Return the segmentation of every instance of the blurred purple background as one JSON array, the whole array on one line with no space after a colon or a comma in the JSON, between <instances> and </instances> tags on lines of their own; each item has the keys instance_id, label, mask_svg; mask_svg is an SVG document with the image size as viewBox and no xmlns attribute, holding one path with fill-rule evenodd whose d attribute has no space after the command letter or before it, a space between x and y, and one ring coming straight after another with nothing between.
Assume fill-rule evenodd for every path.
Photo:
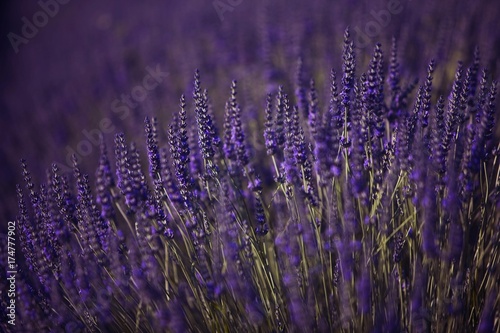
<instances>
[{"instance_id":1,"label":"blurred purple background","mask_svg":"<svg viewBox=\"0 0 500 333\"><path fill-rule=\"evenodd\" d=\"M364 70L375 42L381 42L388 59L392 35L399 39L403 76L407 82L416 77L423 78L429 59L436 58L438 65L435 81L437 86L432 95L448 94L457 60L470 61L476 44L480 47L482 58L481 65L490 67L493 77L499 78L500 60L500 6L497 1L433 1L429 0L339 1L236 1L73 1L60 5L55 15L39 28L35 36L20 44L17 54L8 37L11 32L22 36L23 16L33 23L33 16L43 8L35 1L2 2L1 34L0 127L0 159L2 163L0 175L0 215L2 227L17 214L15 184L22 182L19 159L26 158L36 184L41 182L52 162L67 164L68 148L77 150L82 141L88 140L82 132L95 133L103 119L110 119L113 129L104 136L112 151L113 134L122 131L143 146L143 122L145 115L156 115L165 130L183 92L190 98L192 77L195 69L200 68L203 85L208 88L215 112L219 117L229 93L231 79L238 79L247 122L263 116L265 93L283 83L291 92L298 57L302 56L307 77L315 77L324 105L327 86L323 86L331 67L341 71L340 53L344 30L348 25L358 45L368 44L358 50L358 72ZM160 68L169 75L122 119L112 108L113 101L141 86L148 72L147 68ZM97 146L92 146L91 153L81 159L83 169L93 176L99 152Z\"/></svg>"}]
</instances>

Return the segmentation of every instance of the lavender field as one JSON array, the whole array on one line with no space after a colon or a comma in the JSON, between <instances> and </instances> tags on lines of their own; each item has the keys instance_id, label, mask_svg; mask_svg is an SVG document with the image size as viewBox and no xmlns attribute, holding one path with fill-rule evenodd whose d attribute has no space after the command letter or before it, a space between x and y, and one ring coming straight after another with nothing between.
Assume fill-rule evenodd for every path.
<instances>
[{"instance_id":1,"label":"lavender field","mask_svg":"<svg viewBox=\"0 0 500 333\"><path fill-rule=\"evenodd\" d=\"M500 77L500 5L493 1L378 0L374 1L321 0L107 1L39 0L3 3L0 96L1 171L0 176L0 332L500 332L500 117L497 81Z\"/></svg>"}]
</instances>

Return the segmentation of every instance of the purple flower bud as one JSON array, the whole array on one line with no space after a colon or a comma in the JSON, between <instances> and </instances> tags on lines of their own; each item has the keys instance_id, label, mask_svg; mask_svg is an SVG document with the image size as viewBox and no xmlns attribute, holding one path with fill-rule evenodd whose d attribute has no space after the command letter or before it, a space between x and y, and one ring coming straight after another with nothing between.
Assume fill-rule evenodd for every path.
<instances>
[{"instance_id":1,"label":"purple flower bud","mask_svg":"<svg viewBox=\"0 0 500 333\"><path fill-rule=\"evenodd\" d=\"M240 167L244 167L248 165L249 161L249 154L247 149L247 145L242 127L241 116L241 108L236 100L237 89L237 82L233 79L231 86L231 96L228 103L230 108L227 112L226 122L225 126L226 130L230 128L230 140L225 145L226 149L225 150L230 160L237 160ZM226 133L228 137L229 133Z\"/></svg>"},{"instance_id":2,"label":"purple flower bud","mask_svg":"<svg viewBox=\"0 0 500 333\"><path fill-rule=\"evenodd\" d=\"M266 100L265 117L266 115L265 129L264 133L265 143L268 155L272 155L276 154L277 150L277 144L275 136L272 109L273 109L272 104L272 95L268 93Z\"/></svg>"},{"instance_id":3,"label":"purple flower bud","mask_svg":"<svg viewBox=\"0 0 500 333\"><path fill-rule=\"evenodd\" d=\"M170 161L168 155L168 150L165 146L160 150L161 172L161 176L163 181L163 185L171 201L175 204L179 204L182 200L181 196L178 189L177 183L172 174ZM165 199L162 196L161 200Z\"/></svg>"},{"instance_id":4,"label":"purple flower bud","mask_svg":"<svg viewBox=\"0 0 500 333\"><path fill-rule=\"evenodd\" d=\"M145 132L147 140L147 145L149 165L149 169L152 179L158 178L160 171L161 164L160 163L160 158L158 146L157 133L157 119L153 118L151 122L147 116L145 119Z\"/></svg>"},{"instance_id":5,"label":"purple flower bud","mask_svg":"<svg viewBox=\"0 0 500 333\"><path fill-rule=\"evenodd\" d=\"M226 158L230 161L236 161L237 157L236 156L235 142L233 140L234 113L234 108L232 107L230 102L226 102L225 112L224 129L223 147Z\"/></svg>"},{"instance_id":6,"label":"purple flower bud","mask_svg":"<svg viewBox=\"0 0 500 333\"><path fill-rule=\"evenodd\" d=\"M207 170L210 169L215 172L216 170L215 166L211 161L215 154L214 147L220 140L216 134L212 117L209 113L207 95L202 93L199 73L198 69L195 73L195 77L193 94L193 98L195 102L195 111L198 128L199 145L202 153L203 158L207 163Z\"/></svg>"},{"instance_id":7,"label":"purple flower bud","mask_svg":"<svg viewBox=\"0 0 500 333\"><path fill-rule=\"evenodd\" d=\"M306 94L306 90L307 82L304 78L304 64L301 56L297 61L297 68L296 68L294 84L295 88L295 94L296 102L303 116L306 118L308 117L310 111L309 109L310 105L307 98Z\"/></svg>"},{"instance_id":8,"label":"purple flower bud","mask_svg":"<svg viewBox=\"0 0 500 333\"><path fill-rule=\"evenodd\" d=\"M350 122L350 113L352 108L353 98L353 92L355 81L355 61L354 44L350 37L349 29L346 29L344 35L344 45L342 57L343 61L343 66L342 64L343 71L342 84L341 101L343 116L347 117L347 122Z\"/></svg>"},{"instance_id":9,"label":"purple flower bud","mask_svg":"<svg viewBox=\"0 0 500 333\"><path fill-rule=\"evenodd\" d=\"M169 135L170 149L173 160L172 162L175 170L175 173L181 194L184 202L188 202L192 200L192 195L193 183L189 171L190 149L188 139L187 127L186 106L184 96L181 96L180 109L178 117L175 117L169 129Z\"/></svg>"},{"instance_id":10,"label":"purple flower bud","mask_svg":"<svg viewBox=\"0 0 500 333\"><path fill-rule=\"evenodd\" d=\"M278 94L276 98L275 115L274 128L274 137L276 144L276 148L282 148L285 142L286 133L284 128L284 124L285 114L289 106L288 96L284 92L283 86L280 86L279 89Z\"/></svg>"},{"instance_id":11,"label":"purple flower bud","mask_svg":"<svg viewBox=\"0 0 500 333\"><path fill-rule=\"evenodd\" d=\"M392 41L391 52L389 72L388 81L391 92L391 96L392 98L391 102L391 106L395 106L396 101L396 97L401 89L399 85L400 81L399 63L397 58L398 48L397 40L393 36Z\"/></svg>"},{"instance_id":12,"label":"purple flower bud","mask_svg":"<svg viewBox=\"0 0 500 333\"><path fill-rule=\"evenodd\" d=\"M427 76L426 81L423 87L422 106L421 104L422 109L420 113L420 120L422 128L427 128L429 121L428 119L431 106L431 97L432 87L433 75L436 65L434 60L431 60L428 66Z\"/></svg>"},{"instance_id":13,"label":"purple flower bud","mask_svg":"<svg viewBox=\"0 0 500 333\"><path fill-rule=\"evenodd\" d=\"M316 90L315 83L312 78L310 82L309 101L309 107L308 120L309 128L311 135L314 140L318 140L318 135L320 120L319 108L318 103Z\"/></svg>"}]
</instances>

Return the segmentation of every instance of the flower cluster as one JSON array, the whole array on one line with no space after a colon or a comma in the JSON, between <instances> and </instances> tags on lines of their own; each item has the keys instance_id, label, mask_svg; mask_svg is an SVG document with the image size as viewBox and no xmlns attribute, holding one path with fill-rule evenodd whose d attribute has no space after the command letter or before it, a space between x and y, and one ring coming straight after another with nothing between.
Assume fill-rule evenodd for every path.
<instances>
[{"instance_id":1,"label":"flower cluster","mask_svg":"<svg viewBox=\"0 0 500 333\"><path fill-rule=\"evenodd\" d=\"M4 76L10 80L0 97L4 115L0 130L9 140L0 149L2 160L0 212L16 225L16 326L6 323L11 283L0 280L0 331L22 332L500 332L500 151L497 88L500 30L494 29L500 10L489 1L326 0L294 1L218 1L217 10L211 1L176 2L152 0L146 5L136 1L113 0L78 5L78 18L71 6L60 10L51 24L8 62ZM0 233L0 275L6 277L12 252L4 235Z\"/></svg>"},{"instance_id":2,"label":"flower cluster","mask_svg":"<svg viewBox=\"0 0 500 333\"><path fill-rule=\"evenodd\" d=\"M18 187L19 216L17 222L24 262L19 284L21 325L28 331L51 331L59 326L70 332L192 332L280 331L335 332L470 331L489 332L499 329L498 296L500 227L500 145L494 140L496 84L481 67L478 51L471 66L459 62L449 97L436 96L433 76L439 65L430 60L426 79L419 87L400 76L397 43L393 41L389 66L385 64L383 46L376 44L367 71L359 76L353 42L347 29L344 38L342 75L339 83L334 69L326 84L330 94L328 106L322 109L315 81L298 80L295 100L282 85L261 104L265 120L259 128L261 139L254 141L243 119L245 107L236 81L231 82L222 133L218 131L207 91L202 89L199 70L194 74L192 108L184 95L167 131L167 140L160 140L158 119L145 118L146 155L122 133L115 135L114 171L103 139L94 188L74 157L73 183L53 165L44 184L35 185L26 162L21 162L25 184Z\"/></svg>"}]
</instances>

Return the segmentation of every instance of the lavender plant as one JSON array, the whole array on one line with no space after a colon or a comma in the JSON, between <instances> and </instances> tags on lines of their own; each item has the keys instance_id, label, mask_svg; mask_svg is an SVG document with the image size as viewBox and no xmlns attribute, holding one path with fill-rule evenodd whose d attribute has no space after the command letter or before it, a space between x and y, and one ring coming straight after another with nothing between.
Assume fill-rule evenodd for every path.
<instances>
[{"instance_id":1,"label":"lavender plant","mask_svg":"<svg viewBox=\"0 0 500 333\"><path fill-rule=\"evenodd\" d=\"M28 44L19 44L19 52L0 63L7 83L0 88L2 159L0 215L16 226L15 326L6 322L11 280L0 279L0 332L500 332L498 251L500 220L499 114L496 102L500 35L496 25L500 7L488 1L278 1L217 1L217 10L210 1L171 2L150 0L147 4L123 0L100 2L76 2L63 6ZM48 0L20 5L1 26L22 34L19 17L26 15L30 19ZM1 233L0 275L6 277L13 251Z\"/></svg>"},{"instance_id":2,"label":"lavender plant","mask_svg":"<svg viewBox=\"0 0 500 333\"><path fill-rule=\"evenodd\" d=\"M448 98L435 92L434 73L442 65L430 60L425 81L418 87L400 73L397 42L393 42L387 66L383 47L377 43L367 69L357 65L352 36L345 30L341 72L332 71L325 88L330 91L329 102L323 104L317 92L319 80L297 79L295 98L283 84L262 102L257 130L244 122L246 107L237 81L231 82L221 132L199 70L194 74L192 99L182 96L178 110L168 126L160 124L156 117L144 119L146 151L122 133L115 135L114 156L110 156L103 136L95 186L74 157L72 177L64 176L55 164L47 172L47 179L35 185L28 163L22 161L23 184L17 187L19 213L16 222L23 259L19 280L19 327L30 332L358 332L492 332L500 330L499 266L500 222L500 145L494 136L497 84L481 66L478 51L471 65L459 62ZM259 131L258 140L253 139L251 130ZM299 78L305 75L299 61ZM2 261L2 276L7 266Z\"/></svg>"}]
</instances>

